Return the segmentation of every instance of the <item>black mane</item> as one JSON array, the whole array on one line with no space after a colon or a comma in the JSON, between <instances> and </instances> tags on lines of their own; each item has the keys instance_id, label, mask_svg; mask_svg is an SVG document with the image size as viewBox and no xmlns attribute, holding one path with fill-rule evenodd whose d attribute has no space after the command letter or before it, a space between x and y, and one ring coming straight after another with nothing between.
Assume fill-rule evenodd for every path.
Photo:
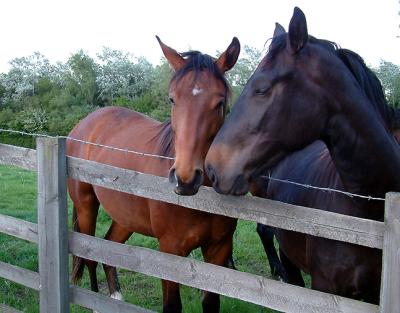
<instances>
[{"instance_id":1,"label":"black mane","mask_svg":"<svg viewBox=\"0 0 400 313\"><path fill-rule=\"evenodd\" d=\"M400 128L400 112L389 106L387 103L381 83L373 71L368 68L361 56L351 50L339 48L341 47L333 42L309 36L309 42L323 47L339 58L351 72L359 84L364 93L373 105L376 111L378 112L389 129ZM287 34L283 34L273 38L267 54L267 59L271 60L275 58L277 54L286 48L287 40Z\"/></svg>"},{"instance_id":2,"label":"black mane","mask_svg":"<svg viewBox=\"0 0 400 313\"><path fill-rule=\"evenodd\" d=\"M197 51L189 51L180 54L186 59L186 64L181 69L175 73L171 79L170 84L175 81L179 82L184 76L190 72L194 72L194 80L196 80L197 76L200 72L208 70L219 80L223 83L226 91L225 97L228 98L230 91L229 85L223 73L215 63L215 59L208 55ZM174 156L174 138L170 120L167 120L159 126L160 128L158 133L152 140L158 139L159 149L158 153L161 155L172 157ZM226 111L226 103L224 108Z\"/></svg>"},{"instance_id":3,"label":"black mane","mask_svg":"<svg viewBox=\"0 0 400 313\"><path fill-rule=\"evenodd\" d=\"M359 55L352 51L347 49L338 49L337 52L338 57L343 61L355 77L364 93L374 106L375 110L379 113L383 120L390 130L398 127L400 123L399 115L394 108L390 107L387 103L381 83L373 71L367 67L363 59Z\"/></svg>"}]
</instances>

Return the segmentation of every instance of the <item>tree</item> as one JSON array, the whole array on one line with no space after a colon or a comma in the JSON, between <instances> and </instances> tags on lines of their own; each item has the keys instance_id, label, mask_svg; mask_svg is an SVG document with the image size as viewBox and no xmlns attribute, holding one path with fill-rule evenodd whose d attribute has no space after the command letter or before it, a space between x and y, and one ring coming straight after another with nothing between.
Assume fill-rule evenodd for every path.
<instances>
[{"instance_id":1,"label":"tree","mask_svg":"<svg viewBox=\"0 0 400 313\"><path fill-rule=\"evenodd\" d=\"M99 95L107 104L113 104L116 98L121 97L131 100L142 95L149 90L153 80L153 66L144 57L136 58L129 54L118 50L114 50L104 47L102 53L97 55L100 61L99 70L99 74L97 78L97 82L100 90Z\"/></svg>"},{"instance_id":2,"label":"tree","mask_svg":"<svg viewBox=\"0 0 400 313\"><path fill-rule=\"evenodd\" d=\"M375 71L380 80L385 91L386 97L388 102L391 106L398 107L400 106L400 66L394 64L390 62L382 60L379 66Z\"/></svg>"},{"instance_id":3,"label":"tree","mask_svg":"<svg viewBox=\"0 0 400 313\"><path fill-rule=\"evenodd\" d=\"M238 60L235 66L228 72L226 76L229 82L232 87L233 95L233 100L235 100L239 95L253 72L258 65L262 56L262 52L256 48L245 45L241 54L242 55Z\"/></svg>"},{"instance_id":4,"label":"tree","mask_svg":"<svg viewBox=\"0 0 400 313\"><path fill-rule=\"evenodd\" d=\"M1 77L1 84L5 90L5 96L11 97L18 99L26 95L34 95L35 91L35 85L41 77L48 76L52 68L47 58L38 52L35 52L34 54L27 57L16 58L10 61L11 68L9 72Z\"/></svg>"},{"instance_id":5,"label":"tree","mask_svg":"<svg viewBox=\"0 0 400 313\"><path fill-rule=\"evenodd\" d=\"M70 70L67 76L67 87L70 91L70 92L76 96L81 96L83 101L87 104L92 105L92 106L96 104L96 100L97 86L96 82L97 70L97 66L93 59L81 50L70 57L68 61L68 65Z\"/></svg>"}]
</instances>

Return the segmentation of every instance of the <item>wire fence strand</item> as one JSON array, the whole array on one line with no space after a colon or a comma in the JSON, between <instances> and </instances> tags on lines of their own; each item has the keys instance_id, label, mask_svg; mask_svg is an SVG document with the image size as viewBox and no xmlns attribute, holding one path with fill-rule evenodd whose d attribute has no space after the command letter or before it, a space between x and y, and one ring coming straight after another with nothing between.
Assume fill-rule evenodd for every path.
<instances>
[{"instance_id":1,"label":"wire fence strand","mask_svg":"<svg viewBox=\"0 0 400 313\"><path fill-rule=\"evenodd\" d=\"M263 178L267 179L271 181L275 181L277 182L290 184L303 187L309 189L314 189L325 192L332 192L342 194L352 198L356 197L368 200L372 200L385 201L385 200L386 199L377 197L361 195L340 190L327 187L318 187L308 184L304 184L287 180L275 178L269 175L267 176L260 176Z\"/></svg>"},{"instance_id":2,"label":"wire fence strand","mask_svg":"<svg viewBox=\"0 0 400 313\"><path fill-rule=\"evenodd\" d=\"M136 151L123 148L120 148L92 142L79 139L67 136L53 136L45 134L33 133L29 133L27 132L0 128L0 132L5 132L23 135L34 137L58 138L62 138L73 141L81 143L95 146L112 150L127 153L129 153L142 156L158 158L170 160L175 160L175 158L173 157L165 156L149 153Z\"/></svg>"},{"instance_id":3,"label":"wire fence strand","mask_svg":"<svg viewBox=\"0 0 400 313\"><path fill-rule=\"evenodd\" d=\"M175 160L175 158L173 157L164 156L150 153L142 152L121 148L106 145L87 141L67 136L55 136L44 134L37 133L33 133L22 131L17 130L7 129L0 128L0 132L10 133L28 136L35 137L58 138L62 138L73 141L81 143L95 146L112 150L122 152L129 153L146 157L150 157L171 160ZM294 185L303 187L305 188L318 190L323 192L327 192L336 193L342 194L352 198L360 198L368 200L385 201L385 199L377 197L362 195L348 192L327 187L319 187L307 184L304 184L288 180L280 179L272 177L269 172L268 176L260 176L263 178L272 181Z\"/></svg>"}]
</instances>

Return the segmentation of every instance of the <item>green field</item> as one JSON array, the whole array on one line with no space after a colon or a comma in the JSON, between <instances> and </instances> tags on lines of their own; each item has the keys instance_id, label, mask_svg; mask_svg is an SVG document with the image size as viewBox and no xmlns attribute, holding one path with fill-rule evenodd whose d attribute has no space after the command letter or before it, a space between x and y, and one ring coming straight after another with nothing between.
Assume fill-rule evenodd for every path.
<instances>
[{"instance_id":1,"label":"green field","mask_svg":"<svg viewBox=\"0 0 400 313\"><path fill-rule=\"evenodd\" d=\"M33 222L37 222L36 213L36 173L7 166L0 166L0 213L12 216ZM238 270L271 277L265 254L255 229L255 223L240 221L235 235L234 258ZM162 312L162 296L160 280L140 274L122 270L118 270L122 291L126 301L158 312ZM0 261L6 262L35 271L38 271L37 252L37 245L5 235L0 233ZM0 302L29 313L39 312L38 307L38 294L34 291L0 278ZM221 312L238 312L242 313L269 312L274 311L252 304L222 296L221 305ZM201 312L201 295L199 290L182 286L182 297L184 312L192 313ZM135 234L127 243L134 245L158 249L158 242L154 239ZM101 210L98 219L97 236L103 237L110 224L110 218ZM108 294L105 278L102 267L98 266L98 274L101 293ZM89 289L87 270L85 271L84 278L80 285ZM71 312L89 312L91 311L75 306L71 306ZM195 250L190 257L201 259L200 250ZM71 202L68 209L71 210Z\"/></svg>"}]
</instances>

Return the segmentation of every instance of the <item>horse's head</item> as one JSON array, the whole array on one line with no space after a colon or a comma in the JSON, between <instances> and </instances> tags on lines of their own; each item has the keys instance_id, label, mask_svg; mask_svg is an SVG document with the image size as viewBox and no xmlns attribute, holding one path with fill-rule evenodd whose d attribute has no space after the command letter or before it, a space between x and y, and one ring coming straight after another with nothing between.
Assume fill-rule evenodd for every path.
<instances>
[{"instance_id":1,"label":"horse's head","mask_svg":"<svg viewBox=\"0 0 400 313\"><path fill-rule=\"evenodd\" d=\"M247 83L242 93L233 107L232 112L214 140L207 156L205 167L215 189L221 193L243 194L248 191L249 182L261 172L275 165L290 152L300 149L323 136L329 113L338 103L337 98L347 84L356 85L355 77L343 79L352 75L341 60L335 56L332 43L316 39L308 35L305 14L296 7L290 23L288 34L278 23L269 51Z\"/></svg>"},{"instance_id":2,"label":"horse's head","mask_svg":"<svg viewBox=\"0 0 400 313\"><path fill-rule=\"evenodd\" d=\"M202 53L193 51L185 54L180 54L166 45L157 37L165 57L175 73L170 83L169 92L170 101L172 106L171 115L171 124L174 135L175 155L175 162L169 173L169 179L175 186L175 193L183 195L192 195L196 193L204 180L204 161L210 145L221 126L225 117L229 88L223 74L233 67L236 62L240 52L240 44L237 38L233 38L232 42L226 50L216 59Z\"/></svg>"}]
</instances>

